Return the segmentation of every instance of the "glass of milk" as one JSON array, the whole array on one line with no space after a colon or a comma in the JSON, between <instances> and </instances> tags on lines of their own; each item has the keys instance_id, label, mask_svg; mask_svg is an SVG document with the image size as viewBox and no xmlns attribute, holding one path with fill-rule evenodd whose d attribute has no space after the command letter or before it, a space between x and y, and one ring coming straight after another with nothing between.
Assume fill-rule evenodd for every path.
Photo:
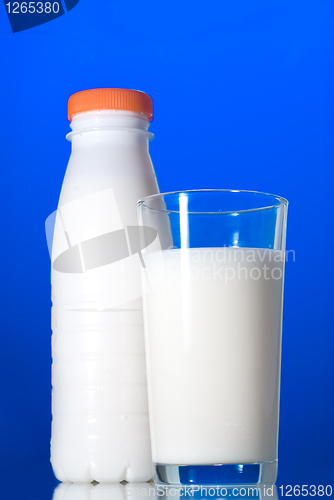
<instances>
[{"instance_id":1,"label":"glass of milk","mask_svg":"<svg viewBox=\"0 0 334 500\"><path fill-rule=\"evenodd\" d=\"M151 438L156 483L174 484L274 484L277 475L282 311L287 211L288 201L278 196L250 191L198 190L153 195L139 200L138 207L140 224L154 229L157 233L156 242L148 245L142 244L144 316Z\"/></svg>"}]
</instances>

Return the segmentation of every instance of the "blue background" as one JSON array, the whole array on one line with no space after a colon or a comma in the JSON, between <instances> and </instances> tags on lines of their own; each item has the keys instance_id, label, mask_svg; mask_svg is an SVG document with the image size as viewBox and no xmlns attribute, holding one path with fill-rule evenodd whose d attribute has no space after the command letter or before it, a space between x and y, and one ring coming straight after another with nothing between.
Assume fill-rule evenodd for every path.
<instances>
[{"instance_id":1,"label":"blue background","mask_svg":"<svg viewBox=\"0 0 334 500\"><path fill-rule=\"evenodd\" d=\"M74 9L54 21L20 33L11 33L5 7L0 6L1 80L1 254L2 258L0 379L1 383L0 442L0 469L13 498L51 499L54 481L49 463L50 412L50 265L44 233L44 220L56 207L70 151L70 144L64 139L69 130L66 114L67 99L74 92L93 87L123 87L143 90L153 96L155 117L151 129L157 135L150 147L161 191L202 188L225 188L259 190L285 196L289 201L287 248L295 250L295 261L289 260L286 271L283 341L279 484L334 484L333 268L333 121L334 5L332 0L214 0L198 1L81 0Z\"/></svg>"}]
</instances>

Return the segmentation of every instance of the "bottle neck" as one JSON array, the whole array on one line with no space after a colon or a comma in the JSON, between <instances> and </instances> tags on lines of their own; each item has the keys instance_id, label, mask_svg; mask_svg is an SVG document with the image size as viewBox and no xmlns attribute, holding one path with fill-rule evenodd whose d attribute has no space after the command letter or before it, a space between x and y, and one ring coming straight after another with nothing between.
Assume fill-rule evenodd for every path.
<instances>
[{"instance_id":1,"label":"bottle neck","mask_svg":"<svg viewBox=\"0 0 334 500\"><path fill-rule=\"evenodd\" d=\"M73 130L66 136L69 141L73 142L77 136L82 137L87 134L92 132L95 134L100 131L102 132L111 131L128 133L129 132L136 133L145 136L146 139L153 139L154 135L148 131L150 123L145 116L135 112L120 110L97 110L79 113L73 117L70 127Z\"/></svg>"}]
</instances>

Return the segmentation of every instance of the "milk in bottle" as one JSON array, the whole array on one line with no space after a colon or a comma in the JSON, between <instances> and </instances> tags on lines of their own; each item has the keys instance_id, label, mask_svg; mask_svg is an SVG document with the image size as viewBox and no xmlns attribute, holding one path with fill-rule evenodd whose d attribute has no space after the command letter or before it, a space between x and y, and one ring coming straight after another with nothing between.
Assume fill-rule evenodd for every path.
<instances>
[{"instance_id":1,"label":"milk in bottle","mask_svg":"<svg viewBox=\"0 0 334 500\"><path fill-rule=\"evenodd\" d=\"M56 218L52 251L52 376L52 414L51 461L55 475L61 481L79 482L146 481L152 477L147 399L140 273L142 262L140 229L137 225L136 203L139 198L159 192L148 148L151 135L148 130L152 115L152 99L147 95L138 91L122 89L96 89L75 93L69 100L69 118L72 130L68 137L72 144L72 152L62 188ZM156 235L148 235L149 243Z\"/></svg>"}]
</instances>

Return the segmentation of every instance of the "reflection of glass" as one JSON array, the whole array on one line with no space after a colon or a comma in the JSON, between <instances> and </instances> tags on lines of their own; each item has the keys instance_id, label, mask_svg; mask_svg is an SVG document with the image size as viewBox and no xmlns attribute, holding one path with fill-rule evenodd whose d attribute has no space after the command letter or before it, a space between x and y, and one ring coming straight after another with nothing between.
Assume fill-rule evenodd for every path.
<instances>
[{"instance_id":1,"label":"reflection of glass","mask_svg":"<svg viewBox=\"0 0 334 500\"><path fill-rule=\"evenodd\" d=\"M253 192L209 191L181 192L157 195L145 198L138 203L140 223L156 229L158 233L168 227L172 237L172 248L152 252L148 247L144 256L146 266L144 283L148 284L144 294L144 305L151 433L156 482L170 484L197 484L272 483L276 480L277 460L282 301L285 249L287 201L276 196Z\"/></svg>"}]
</instances>

